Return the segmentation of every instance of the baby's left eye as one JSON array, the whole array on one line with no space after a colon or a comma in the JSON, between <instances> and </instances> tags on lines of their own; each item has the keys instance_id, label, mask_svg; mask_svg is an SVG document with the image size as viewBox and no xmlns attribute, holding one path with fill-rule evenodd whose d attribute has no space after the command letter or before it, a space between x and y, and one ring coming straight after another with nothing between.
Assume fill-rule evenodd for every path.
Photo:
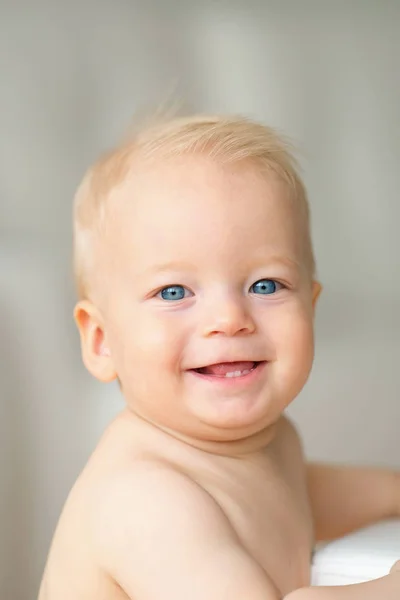
<instances>
[{"instance_id":1,"label":"baby's left eye","mask_svg":"<svg viewBox=\"0 0 400 600\"><path fill-rule=\"evenodd\" d=\"M273 294L284 286L278 282L270 279L261 279L253 284L250 288L250 292L257 294L269 295Z\"/></svg>"},{"instance_id":2,"label":"baby's left eye","mask_svg":"<svg viewBox=\"0 0 400 600\"><path fill-rule=\"evenodd\" d=\"M167 301L174 301L181 300L191 294L188 289L181 285L171 285L161 289L157 296Z\"/></svg>"}]
</instances>

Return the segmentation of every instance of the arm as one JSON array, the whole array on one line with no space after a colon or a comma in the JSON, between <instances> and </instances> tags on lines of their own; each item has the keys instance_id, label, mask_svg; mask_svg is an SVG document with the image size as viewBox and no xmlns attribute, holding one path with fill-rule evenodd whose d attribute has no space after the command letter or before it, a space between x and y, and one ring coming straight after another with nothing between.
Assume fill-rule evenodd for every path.
<instances>
[{"instance_id":1,"label":"arm","mask_svg":"<svg viewBox=\"0 0 400 600\"><path fill-rule=\"evenodd\" d=\"M246 552L222 510L210 495L186 476L162 465L148 461L135 468L135 472L116 477L114 481L108 483L98 496L102 498L101 508L94 517L93 527L96 553L101 566L118 584L130 598L137 600L271 600L282 600L275 587L265 572Z\"/></svg>"},{"instance_id":2,"label":"arm","mask_svg":"<svg viewBox=\"0 0 400 600\"><path fill-rule=\"evenodd\" d=\"M389 470L373 468L363 468L341 467L313 463L307 465L307 476L309 493L317 540L326 540L340 537L352 531L385 518L400 516L400 474Z\"/></svg>"},{"instance_id":3,"label":"arm","mask_svg":"<svg viewBox=\"0 0 400 600\"><path fill-rule=\"evenodd\" d=\"M400 596L400 571L394 569L391 574L382 578L359 584L355 584L343 586L315 587L298 589L287 596L282 600L398 600Z\"/></svg>"}]
</instances>

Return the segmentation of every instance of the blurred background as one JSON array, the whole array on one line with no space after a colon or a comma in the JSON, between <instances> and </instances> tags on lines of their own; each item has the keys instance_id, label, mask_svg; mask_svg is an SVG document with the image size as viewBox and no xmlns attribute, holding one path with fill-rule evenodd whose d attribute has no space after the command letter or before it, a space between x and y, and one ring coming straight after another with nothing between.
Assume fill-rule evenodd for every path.
<instances>
[{"instance_id":1,"label":"blurred background","mask_svg":"<svg viewBox=\"0 0 400 600\"><path fill-rule=\"evenodd\" d=\"M6 600L32 600L36 595L53 530L68 491L108 421L123 405L116 386L99 386L82 368L72 314L74 299L70 262L71 238L71 198L84 171L100 152L114 143L130 123L136 111L150 110L168 97L172 88L184 101L186 111L239 112L281 129L298 144L312 208L315 250L324 291L317 314L317 355L311 380L289 411L301 430L309 458L400 467L400 397L399 393L400 279L399 257L400 183L400 2L393 0L233 0L229 1L119 0L0 0L0 537L0 597Z\"/></svg>"}]
</instances>

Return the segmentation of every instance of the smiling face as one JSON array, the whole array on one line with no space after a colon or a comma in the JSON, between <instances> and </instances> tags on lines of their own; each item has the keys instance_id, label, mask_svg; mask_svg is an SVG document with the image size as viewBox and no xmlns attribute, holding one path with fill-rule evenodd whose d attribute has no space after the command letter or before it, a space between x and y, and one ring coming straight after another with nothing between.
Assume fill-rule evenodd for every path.
<instances>
[{"instance_id":1,"label":"smiling face","mask_svg":"<svg viewBox=\"0 0 400 600\"><path fill-rule=\"evenodd\" d=\"M101 331L129 407L143 417L161 426L196 438L220 440L236 439L256 433L274 422L301 390L310 372L313 356L313 283L306 264L301 224L287 185L272 174L267 176L250 164L221 166L206 158L184 157L149 167L132 175L117 192L115 212L104 251L105 282L100 295Z\"/></svg>"}]
</instances>

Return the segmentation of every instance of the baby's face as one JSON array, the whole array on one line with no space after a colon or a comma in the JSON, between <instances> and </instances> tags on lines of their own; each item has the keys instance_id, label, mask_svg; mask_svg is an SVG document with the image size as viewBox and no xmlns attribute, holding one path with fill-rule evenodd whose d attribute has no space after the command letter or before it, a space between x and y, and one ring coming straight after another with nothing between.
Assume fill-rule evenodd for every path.
<instances>
[{"instance_id":1,"label":"baby's face","mask_svg":"<svg viewBox=\"0 0 400 600\"><path fill-rule=\"evenodd\" d=\"M298 219L286 185L273 176L267 177L249 165L222 167L206 159L185 157L146 169L131 177L118 192L116 212L107 248L110 258L102 308L106 341L127 402L140 415L167 428L204 439L234 439L257 432L275 420L300 391L308 377L313 359L313 283L303 259L303 243Z\"/></svg>"}]
</instances>

